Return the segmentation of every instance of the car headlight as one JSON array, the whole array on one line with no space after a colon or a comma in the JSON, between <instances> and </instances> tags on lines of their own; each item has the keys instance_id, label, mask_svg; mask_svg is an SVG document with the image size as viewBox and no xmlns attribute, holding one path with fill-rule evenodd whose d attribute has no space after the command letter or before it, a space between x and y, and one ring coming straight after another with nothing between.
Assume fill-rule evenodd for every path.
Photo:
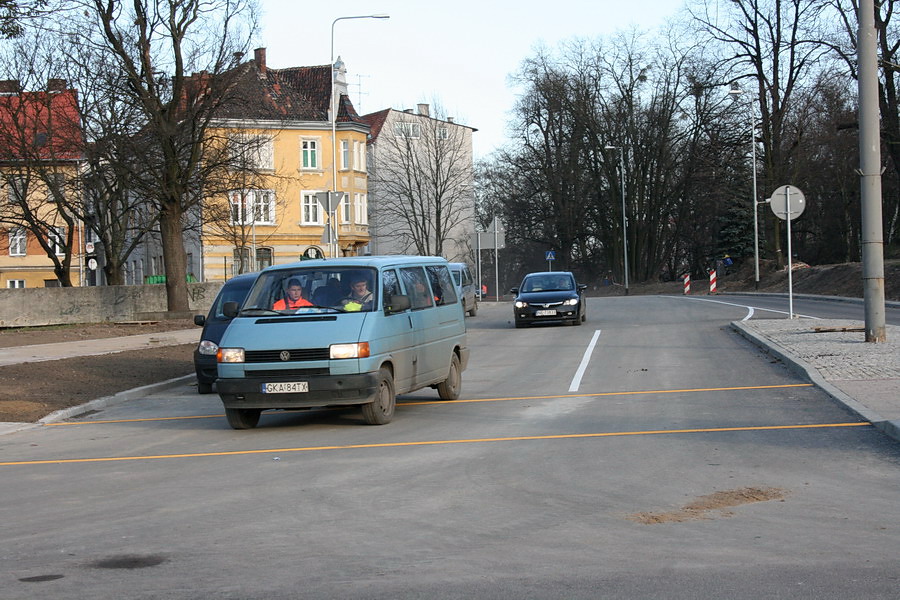
<instances>
[{"instance_id":1,"label":"car headlight","mask_svg":"<svg viewBox=\"0 0 900 600\"><path fill-rule=\"evenodd\" d=\"M217 355L217 362L222 363L241 363L245 362L245 352L243 348L219 348Z\"/></svg>"},{"instance_id":2,"label":"car headlight","mask_svg":"<svg viewBox=\"0 0 900 600\"><path fill-rule=\"evenodd\" d=\"M526 304L528 303L520 301L516 301L514 307L520 309L524 308L528 305Z\"/></svg>"},{"instance_id":3,"label":"car headlight","mask_svg":"<svg viewBox=\"0 0 900 600\"><path fill-rule=\"evenodd\" d=\"M207 340L203 340L199 343L198 350L199 355L216 355L218 350L218 345L211 341Z\"/></svg>"},{"instance_id":4,"label":"car headlight","mask_svg":"<svg viewBox=\"0 0 900 600\"><path fill-rule=\"evenodd\" d=\"M370 356L369 344L365 341L360 343L340 344L334 344L329 347L330 355L331 359L365 358Z\"/></svg>"},{"instance_id":5,"label":"car headlight","mask_svg":"<svg viewBox=\"0 0 900 600\"><path fill-rule=\"evenodd\" d=\"M579 300L576 298L571 298L562 303L565 305L573 306L578 304Z\"/></svg>"}]
</instances>

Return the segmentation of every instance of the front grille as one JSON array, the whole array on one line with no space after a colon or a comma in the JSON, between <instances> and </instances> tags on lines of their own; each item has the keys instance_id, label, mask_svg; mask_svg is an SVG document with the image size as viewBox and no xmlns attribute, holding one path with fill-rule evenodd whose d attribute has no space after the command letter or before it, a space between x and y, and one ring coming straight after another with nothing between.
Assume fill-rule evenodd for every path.
<instances>
[{"instance_id":1,"label":"front grille","mask_svg":"<svg viewBox=\"0 0 900 600\"><path fill-rule=\"evenodd\" d=\"M543 309L544 308L550 308L557 307L563 304L563 302L554 302L544 303L536 302L532 302L528 304L531 307Z\"/></svg>"},{"instance_id":2,"label":"front grille","mask_svg":"<svg viewBox=\"0 0 900 600\"><path fill-rule=\"evenodd\" d=\"M251 370L246 371L247 375L252 376L287 378L293 379L310 377L314 376L329 375L331 371L327 368L313 368L311 369L295 369Z\"/></svg>"},{"instance_id":3,"label":"front grille","mask_svg":"<svg viewBox=\"0 0 900 600\"><path fill-rule=\"evenodd\" d=\"M245 351L245 363L264 363L279 362L328 360L330 355L328 348L314 348L312 349L282 349L272 350L250 351ZM290 355L288 361L282 361L281 352L288 352Z\"/></svg>"}]
</instances>

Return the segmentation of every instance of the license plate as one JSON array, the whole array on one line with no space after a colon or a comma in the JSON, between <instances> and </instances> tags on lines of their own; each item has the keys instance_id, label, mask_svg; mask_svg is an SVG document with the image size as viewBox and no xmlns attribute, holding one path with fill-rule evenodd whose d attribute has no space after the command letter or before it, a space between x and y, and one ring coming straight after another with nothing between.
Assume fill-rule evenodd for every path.
<instances>
[{"instance_id":1,"label":"license plate","mask_svg":"<svg viewBox=\"0 0 900 600\"><path fill-rule=\"evenodd\" d=\"M262 393L270 394L283 393L300 393L309 391L308 382L302 381L300 382L286 382L264 383L262 384L261 388Z\"/></svg>"},{"instance_id":2,"label":"license plate","mask_svg":"<svg viewBox=\"0 0 900 600\"><path fill-rule=\"evenodd\" d=\"M547 310L538 310L535 312L535 316L556 316L558 312L554 309L549 309Z\"/></svg>"}]
</instances>

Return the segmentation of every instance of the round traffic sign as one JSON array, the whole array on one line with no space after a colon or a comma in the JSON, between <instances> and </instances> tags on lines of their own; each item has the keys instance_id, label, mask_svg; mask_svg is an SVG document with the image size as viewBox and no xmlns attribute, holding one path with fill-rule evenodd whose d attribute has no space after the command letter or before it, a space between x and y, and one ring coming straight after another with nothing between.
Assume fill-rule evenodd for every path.
<instances>
[{"instance_id":1,"label":"round traffic sign","mask_svg":"<svg viewBox=\"0 0 900 600\"><path fill-rule=\"evenodd\" d=\"M783 220L794 220L802 214L806 205L804 196L801 190L795 186L787 185L783 185L776 189L773 193L770 199L770 207L773 213L779 218Z\"/></svg>"}]
</instances>

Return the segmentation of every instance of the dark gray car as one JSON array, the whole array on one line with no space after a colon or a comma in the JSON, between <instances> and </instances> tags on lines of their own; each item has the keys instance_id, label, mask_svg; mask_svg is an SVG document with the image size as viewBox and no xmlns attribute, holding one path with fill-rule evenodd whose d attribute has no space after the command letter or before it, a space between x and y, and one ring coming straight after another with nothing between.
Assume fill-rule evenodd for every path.
<instances>
[{"instance_id":1,"label":"dark gray car","mask_svg":"<svg viewBox=\"0 0 900 600\"><path fill-rule=\"evenodd\" d=\"M561 271L557 272L541 272L531 273L525 276L520 286L511 289L511 293L515 295L514 304L514 318L516 328L537 323L565 323L579 325L586 320L586 311L584 295L587 286L576 282L574 275L570 272Z\"/></svg>"},{"instance_id":2,"label":"dark gray car","mask_svg":"<svg viewBox=\"0 0 900 600\"><path fill-rule=\"evenodd\" d=\"M236 276L224 283L213 303L207 316L195 315L194 320L195 324L203 327L200 342L194 352L194 363L198 386L198 392L203 394L212 393L212 385L217 377L217 358L218 344L232 319L223 314L223 306L225 302L237 302L240 307L259 273L250 273Z\"/></svg>"}]
</instances>

